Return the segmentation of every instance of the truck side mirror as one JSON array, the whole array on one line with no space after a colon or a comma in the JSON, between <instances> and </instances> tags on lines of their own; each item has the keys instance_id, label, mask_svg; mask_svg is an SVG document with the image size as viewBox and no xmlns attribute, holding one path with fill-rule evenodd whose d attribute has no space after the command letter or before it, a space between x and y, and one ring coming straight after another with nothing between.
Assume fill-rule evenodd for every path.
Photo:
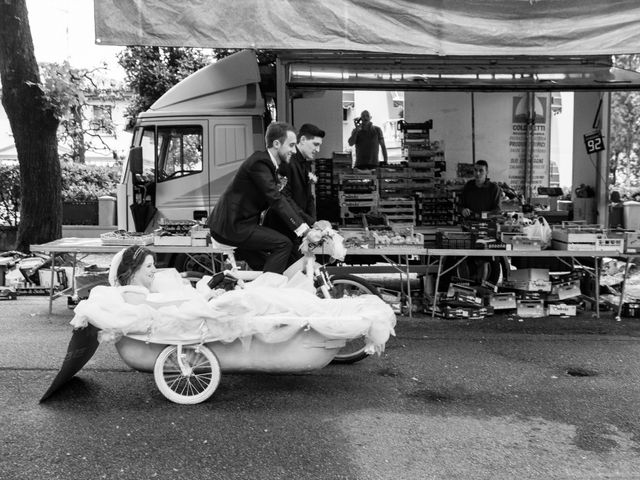
<instances>
[{"instance_id":1,"label":"truck side mirror","mask_svg":"<svg viewBox=\"0 0 640 480\"><path fill-rule=\"evenodd\" d=\"M136 175L143 173L143 162L142 147L138 146L139 147L132 147L129 152L128 162L130 171L135 179Z\"/></svg>"}]
</instances>

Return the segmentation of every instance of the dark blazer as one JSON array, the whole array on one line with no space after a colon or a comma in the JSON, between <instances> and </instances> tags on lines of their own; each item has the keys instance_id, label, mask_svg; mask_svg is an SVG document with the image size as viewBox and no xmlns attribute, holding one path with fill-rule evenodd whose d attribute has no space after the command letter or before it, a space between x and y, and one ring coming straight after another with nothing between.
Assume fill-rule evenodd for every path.
<instances>
[{"instance_id":1,"label":"dark blazer","mask_svg":"<svg viewBox=\"0 0 640 480\"><path fill-rule=\"evenodd\" d=\"M262 212L268 209L276 213L282 222L292 231L298 228L304 221L287 199L279 190L276 169L267 151L256 152L243 162L231 183L221 197L213 210L208 223L213 237L222 242L228 241L240 243L246 240L259 224Z\"/></svg>"},{"instance_id":2,"label":"dark blazer","mask_svg":"<svg viewBox=\"0 0 640 480\"><path fill-rule=\"evenodd\" d=\"M302 210L305 221L310 225L314 223L316 219L316 210L315 201L312 190L312 184L308 177L311 170L310 164L298 150L296 146L296 152L292 155L289 163L283 162L280 165L278 170L281 175L287 177L288 181L283 191L284 194L292 199L298 207Z\"/></svg>"}]
</instances>

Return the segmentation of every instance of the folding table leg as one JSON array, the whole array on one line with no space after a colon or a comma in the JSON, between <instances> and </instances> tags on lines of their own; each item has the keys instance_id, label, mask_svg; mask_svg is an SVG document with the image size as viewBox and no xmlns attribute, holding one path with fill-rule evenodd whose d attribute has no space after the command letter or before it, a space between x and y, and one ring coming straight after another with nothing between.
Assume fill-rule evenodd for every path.
<instances>
[{"instance_id":1,"label":"folding table leg","mask_svg":"<svg viewBox=\"0 0 640 480\"><path fill-rule=\"evenodd\" d=\"M435 312L437 301L438 291L439 287L439 283L442 270L443 256L441 256L443 255L439 256L438 266L438 270L435 284L435 288L433 297L432 306L432 319L435 318Z\"/></svg>"},{"instance_id":2,"label":"folding table leg","mask_svg":"<svg viewBox=\"0 0 640 480\"><path fill-rule=\"evenodd\" d=\"M630 261L630 257L627 255L626 259L624 272L619 302L617 316L617 320L621 320L621 313L623 305L627 278Z\"/></svg>"}]
</instances>

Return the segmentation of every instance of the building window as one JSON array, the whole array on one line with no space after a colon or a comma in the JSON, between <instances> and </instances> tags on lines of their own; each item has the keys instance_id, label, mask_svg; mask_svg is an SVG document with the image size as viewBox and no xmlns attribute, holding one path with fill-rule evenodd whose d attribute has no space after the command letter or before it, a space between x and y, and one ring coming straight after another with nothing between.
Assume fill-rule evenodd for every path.
<instances>
[{"instance_id":1,"label":"building window","mask_svg":"<svg viewBox=\"0 0 640 480\"><path fill-rule=\"evenodd\" d=\"M90 122L90 129L97 133L108 134L110 135L114 133L112 114L112 105L92 105L92 116Z\"/></svg>"}]
</instances>

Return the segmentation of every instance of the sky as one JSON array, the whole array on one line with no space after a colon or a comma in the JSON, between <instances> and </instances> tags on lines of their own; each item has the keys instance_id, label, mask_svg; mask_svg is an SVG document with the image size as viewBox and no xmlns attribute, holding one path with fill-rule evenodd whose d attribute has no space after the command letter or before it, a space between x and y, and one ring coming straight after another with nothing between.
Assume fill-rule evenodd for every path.
<instances>
[{"instance_id":1,"label":"sky","mask_svg":"<svg viewBox=\"0 0 640 480\"><path fill-rule=\"evenodd\" d=\"M39 63L46 62L62 62L68 59L72 67L81 68L99 67L102 62L106 62L109 66L109 71L117 78L123 77L124 73L117 63L116 53L124 47L102 46L95 43L93 8L94 0L26 0L36 59Z\"/></svg>"}]
</instances>

